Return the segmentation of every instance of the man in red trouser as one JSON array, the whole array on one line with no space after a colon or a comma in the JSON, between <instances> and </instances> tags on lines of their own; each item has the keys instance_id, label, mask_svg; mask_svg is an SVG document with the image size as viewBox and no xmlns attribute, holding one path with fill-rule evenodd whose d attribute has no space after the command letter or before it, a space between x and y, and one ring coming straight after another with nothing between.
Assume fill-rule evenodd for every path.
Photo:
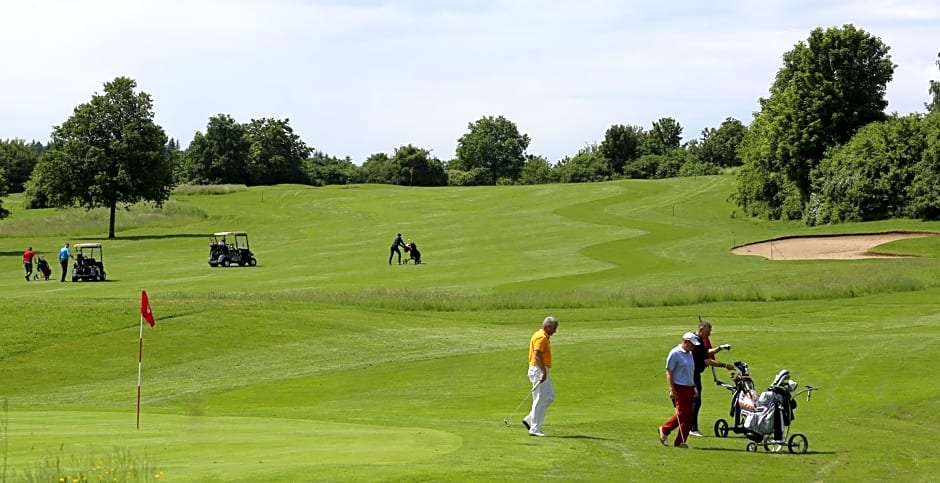
<instances>
[{"instance_id":1,"label":"man in red trouser","mask_svg":"<svg viewBox=\"0 0 940 483\"><path fill-rule=\"evenodd\" d=\"M693 404L697 391L694 381L694 362L691 350L700 343L695 333L688 332L683 335L681 343L669 352L666 363L666 377L670 395L677 412L659 428L659 439L662 446L667 446L667 439L669 434L678 427L679 433L674 442L674 446L684 448L688 447L686 443L691 427L693 411Z\"/></svg>"}]
</instances>

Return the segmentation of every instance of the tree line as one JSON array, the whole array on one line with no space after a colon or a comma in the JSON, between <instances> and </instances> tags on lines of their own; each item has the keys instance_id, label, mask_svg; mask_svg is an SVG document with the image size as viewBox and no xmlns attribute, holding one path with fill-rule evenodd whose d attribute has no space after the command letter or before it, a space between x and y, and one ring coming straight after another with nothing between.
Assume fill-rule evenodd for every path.
<instances>
[{"instance_id":1,"label":"tree line","mask_svg":"<svg viewBox=\"0 0 940 483\"><path fill-rule=\"evenodd\" d=\"M886 114L885 90L895 71L887 45L866 31L849 26L816 29L783 56L783 64L749 126L730 116L717 127L703 129L700 138L683 143L683 127L670 116L654 121L650 128L616 123L608 128L601 143L587 144L576 153L553 163L544 157L527 153L531 138L504 116L486 116L468 124L466 133L457 140L456 157L442 162L430 150L409 144L388 153L373 153L358 167L349 157L338 158L309 147L291 128L289 119L252 119L244 124L225 114L214 115L184 150L155 123L152 99L131 78L117 77L53 129L49 143L19 140L0 141L0 195L24 191L27 208L76 206L110 208L109 237L114 238L114 212L118 205L147 201L161 205L174 187L183 184L243 184L247 185L383 183L407 186L461 186L591 182L626 178L647 179L716 174L730 168L737 170L737 189L732 197L745 214L770 219L801 219L810 224L856 221L903 216L936 219L940 211L940 82L930 81L926 113ZM10 214L0 205L0 219Z\"/></svg>"}]
</instances>

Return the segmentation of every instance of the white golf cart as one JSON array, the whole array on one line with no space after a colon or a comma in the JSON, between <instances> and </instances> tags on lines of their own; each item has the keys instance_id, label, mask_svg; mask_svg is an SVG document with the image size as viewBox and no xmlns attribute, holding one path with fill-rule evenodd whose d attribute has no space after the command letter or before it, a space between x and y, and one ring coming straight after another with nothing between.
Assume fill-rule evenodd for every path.
<instances>
[{"instance_id":1,"label":"white golf cart","mask_svg":"<svg viewBox=\"0 0 940 483\"><path fill-rule=\"evenodd\" d=\"M240 266L256 266L257 261L250 249L249 245L247 232L240 231L216 232L210 239L210 250L208 262L211 267L228 267L232 264L237 264Z\"/></svg>"},{"instance_id":2,"label":"white golf cart","mask_svg":"<svg viewBox=\"0 0 940 483\"><path fill-rule=\"evenodd\" d=\"M106 281L106 274L103 262L103 252L101 243L81 243L74 245L76 252L76 260L73 264L72 275L72 282L85 281Z\"/></svg>"}]
</instances>

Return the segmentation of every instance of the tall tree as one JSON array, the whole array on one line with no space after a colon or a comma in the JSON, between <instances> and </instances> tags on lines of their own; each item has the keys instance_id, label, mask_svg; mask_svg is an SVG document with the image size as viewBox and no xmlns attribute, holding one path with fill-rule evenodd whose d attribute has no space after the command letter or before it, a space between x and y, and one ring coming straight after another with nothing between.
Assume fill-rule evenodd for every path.
<instances>
[{"instance_id":1,"label":"tall tree","mask_svg":"<svg viewBox=\"0 0 940 483\"><path fill-rule=\"evenodd\" d=\"M762 128L749 130L742 152L743 163L752 165L746 170L748 182L780 175L784 177L764 187L771 190L739 187L739 203L754 202L765 207L758 211L767 216L791 217L794 211L800 212L808 200L811 188L810 174L823 157L827 150L846 143L863 126L886 118L884 110L887 106L885 95L887 83L892 79L895 66L888 54L890 48L878 38L850 24L840 28L814 29L807 40L799 43L783 56L783 65L770 89L770 98L760 100L761 109L752 125L757 124ZM738 184L745 179L743 170ZM747 211L754 211L743 205Z\"/></svg>"},{"instance_id":2,"label":"tall tree","mask_svg":"<svg viewBox=\"0 0 940 483\"><path fill-rule=\"evenodd\" d=\"M447 186L447 179L443 165L440 161L430 155L430 151L409 144L396 149L390 161L394 171L394 183L403 186Z\"/></svg>"},{"instance_id":3,"label":"tall tree","mask_svg":"<svg viewBox=\"0 0 940 483\"><path fill-rule=\"evenodd\" d=\"M882 122L872 123L862 128L848 143L828 152L813 173L814 184L812 209L808 211L805 220L808 224L867 221L907 216L910 211L910 188L915 176L915 166L921 159L927 144L921 115L916 114L903 117L893 116Z\"/></svg>"},{"instance_id":4,"label":"tall tree","mask_svg":"<svg viewBox=\"0 0 940 483\"><path fill-rule=\"evenodd\" d=\"M599 147L600 152L608 161L610 171L618 175L622 175L624 171L624 165L640 156L640 142L643 128L638 126L628 126L617 124L609 127L605 134L604 140Z\"/></svg>"},{"instance_id":5,"label":"tall tree","mask_svg":"<svg viewBox=\"0 0 940 483\"><path fill-rule=\"evenodd\" d=\"M925 144L921 159L913 166L914 178L909 188L911 200L910 207L910 216L934 220L940 219L940 110L935 110L923 119L923 130L925 138Z\"/></svg>"},{"instance_id":6,"label":"tall tree","mask_svg":"<svg viewBox=\"0 0 940 483\"><path fill-rule=\"evenodd\" d=\"M483 168L491 178L490 182L496 184L502 179L517 181L526 159L526 150L530 142L528 134L520 134L515 124L502 116L495 117L486 116L468 125L469 132L459 138L456 152L461 168L470 172L475 168Z\"/></svg>"},{"instance_id":7,"label":"tall tree","mask_svg":"<svg viewBox=\"0 0 940 483\"><path fill-rule=\"evenodd\" d=\"M34 187L45 194L53 206L71 206L76 204L90 210L101 206L110 210L108 235L109 240L115 236L115 216L117 205L149 201L160 207L167 200L173 186L172 166L166 151L167 137L161 127L155 124L151 96L144 92L135 92L137 85L133 79L118 77L104 85L104 94L93 94L90 102L76 106L72 116L61 125L53 128L52 139L53 149L45 153L37 164Z\"/></svg>"},{"instance_id":8,"label":"tall tree","mask_svg":"<svg viewBox=\"0 0 940 483\"><path fill-rule=\"evenodd\" d=\"M681 146L683 127L674 119L669 117L665 117L653 122L651 130L647 133L646 142L644 148L644 154L649 154L662 155Z\"/></svg>"},{"instance_id":9,"label":"tall tree","mask_svg":"<svg viewBox=\"0 0 940 483\"><path fill-rule=\"evenodd\" d=\"M303 168L304 162L312 151L300 138L289 125L289 119L279 119L264 118L251 120L247 127L247 133L250 144L248 167L250 184L259 185L270 185L282 183L302 183L306 180Z\"/></svg>"},{"instance_id":10,"label":"tall tree","mask_svg":"<svg viewBox=\"0 0 940 483\"><path fill-rule=\"evenodd\" d=\"M248 184L249 156L251 145L246 127L227 114L217 114L208 120L205 134L197 131L187 151L181 172L181 177L184 181L196 184Z\"/></svg>"},{"instance_id":11,"label":"tall tree","mask_svg":"<svg viewBox=\"0 0 940 483\"><path fill-rule=\"evenodd\" d=\"M38 160L39 156L33 148L31 144L27 144L24 140L16 139L6 141L0 141L0 169L6 170L8 192L17 193L23 191L25 184L32 172Z\"/></svg>"},{"instance_id":12,"label":"tall tree","mask_svg":"<svg viewBox=\"0 0 940 483\"><path fill-rule=\"evenodd\" d=\"M748 128L740 121L729 117L717 128L707 128L702 131L702 140L695 150L696 154L702 162L721 167L727 167L738 166L742 164L738 149L744 138Z\"/></svg>"}]
</instances>

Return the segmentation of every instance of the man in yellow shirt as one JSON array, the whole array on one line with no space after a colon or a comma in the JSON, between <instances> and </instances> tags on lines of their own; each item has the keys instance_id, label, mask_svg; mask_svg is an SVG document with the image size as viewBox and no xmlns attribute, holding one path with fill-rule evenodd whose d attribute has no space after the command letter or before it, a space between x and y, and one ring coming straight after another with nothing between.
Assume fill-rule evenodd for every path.
<instances>
[{"instance_id":1,"label":"man in yellow shirt","mask_svg":"<svg viewBox=\"0 0 940 483\"><path fill-rule=\"evenodd\" d=\"M531 436L541 437L546 435L542 432L542 425L548 406L553 402L555 395L552 383L548 370L552 365L550 339L557 329L558 322L553 316L548 316L544 320L540 329L534 333L530 339L528 357L528 377L533 387L533 399L531 411L522 421L523 425L528 429Z\"/></svg>"}]
</instances>

